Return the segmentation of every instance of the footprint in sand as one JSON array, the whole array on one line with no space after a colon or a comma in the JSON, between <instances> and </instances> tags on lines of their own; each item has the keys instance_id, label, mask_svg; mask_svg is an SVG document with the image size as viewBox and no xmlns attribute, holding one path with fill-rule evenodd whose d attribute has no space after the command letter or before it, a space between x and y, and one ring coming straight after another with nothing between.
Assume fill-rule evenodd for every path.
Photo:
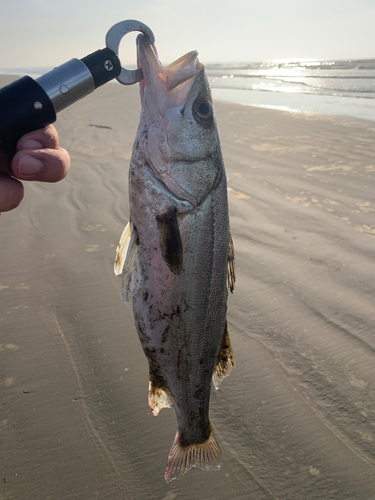
<instances>
[{"instance_id":1,"label":"footprint in sand","mask_svg":"<svg viewBox=\"0 0 375 500\"><path fill-rule=\"evenodd\" d=\"M362 389L366 388L368 384L364 381L360 379L358 379L353 373L350 378L350 384L354 387Z\"/></svg>"},{"instance_id":2,"label":"footprint in sand","mask_svg":"<svg viewBox=\"0 0 375 500\"><path fill-rule=\"evenodd\" d=\"M82 226L82 230L88 232L92 231L96 229L95 226L90 225L85 223L85 224L86 225Z\"/></svg>"},{"instance_id":3,"label":"footprint in sand","mask_svg":"<svg viewBox=\"0 0 375 500\"><path fill-rule=\"evenodd\" d=\"M370 207L370 202L364 202L360 203L356 203L356 205L359 207L360 211L367 213L375 211L374 209Z\"/></svg>"},{"instance_id":4,"label":"footprint in sand","mask_svg":"<svg viewBox=\"0 0 375 500\"><path fill-rule=\"evenodd\" d=\"M236 191L232 188L228 186L228 194L235 197L239 199L246 200L250 200L250 196L247 195L241 192L237 191Z\"/></svg>"},{"instance_id":5,"label":"footprint in sand","mask_svg":"<svg viewBox=\"0 0 375 500\"><path fill-rule=\"evenodd\" d=\"M88 245L86 249L87 252L93 252L98 251L99 247L98 245Z\"/></svg>"},{"instance_id":6,"label":"footprint in sand","mask_svg":"<svg viewBox=\"0 0 375 500\"><path fill-rule=\"evenodd\" d=\"M15 351L20 347L16 345L11 343L7 343L9 344L0 344L0 351Z\"/></svg>"},{"instance_id":7,"label":"footprint in sand","mask_svg":"<svg viewBox=\"0 0 375 500\"><path fill-rule=\"evenodd\" d=\"M375 238L375 227L373 227L369 226L365 224L363 225L355 225L354 228L356 230L373 238Z\"/></svg>"},{"instance_id":8,"label":"footprint in sand","mask_svg":"<svg viewBox=\"0 0 375 500\"><path fill-rule=\"evenodd\" d=\"M95 230L99 230L100 232L104 232L107 230L104 228L102 228L100 224L96 224L95 226L85 223L84 226L81 227L83 231L89 232Z\"/></svg>"}]
</instances>

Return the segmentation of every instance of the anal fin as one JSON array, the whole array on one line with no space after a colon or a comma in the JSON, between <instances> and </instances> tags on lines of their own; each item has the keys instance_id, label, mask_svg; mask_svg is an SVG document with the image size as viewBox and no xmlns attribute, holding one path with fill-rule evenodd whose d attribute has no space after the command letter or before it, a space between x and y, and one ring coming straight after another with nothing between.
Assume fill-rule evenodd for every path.
<instances>
[{"instance_id":1,"label":"anal fin","mask_svg":"<svg viewBox=\"0 0 375 500\"><path fill-rule=\"evenodd\" d=\"M228 328L226 322L225 328L226 332L223 341L215 369L212 377L214 385L216 390L218 390L220 385L224 378L228 377L231 372L232 368L235 368L235 364L234 357L229 334Z\"/></svg>"},{"instance_id":2,"label":"anal fin","mask_svg":"<svg viewBox=\"0 0 375 500\"><path fill-rule=\"evenodd\" d=\"M214 434L211 424L210 425L211 432L208 439L202 443L195 443L188 445L181 443L178 430L169 455L168 464L165 473L165 478L167 482L178 479L187 472L191 468L197 467L203 470L217 470L221 468L222 464L222 456L221 451Z\"/></svg>"},{"instance_id":3,"label":"anal fin","mask_svg":"<svg viewBox=\"0 0 375 500\"><path fill-rule=\"evenodd\" d=\"M165 408L169 408L173 406L173 402L170 396L164 389L157 387L153 384L150 379L149 385L149 389L148 402L151 410L154 416L157 416L161 409Z\"/></svg>"}]
</instances>

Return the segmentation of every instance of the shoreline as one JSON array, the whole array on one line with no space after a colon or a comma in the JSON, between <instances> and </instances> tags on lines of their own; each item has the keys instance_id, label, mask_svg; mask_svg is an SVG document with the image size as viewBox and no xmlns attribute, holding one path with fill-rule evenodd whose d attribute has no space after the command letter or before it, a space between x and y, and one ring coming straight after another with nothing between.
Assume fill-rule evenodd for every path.
<instances>
[{"instance_id":1,"label":"shoreline","mask_svg":"<svg viewBox=\"0 0 375 500\"><path fill-rule=\"evenodd\" d=\"M312 114L326 116L334 116L352 118L373 122L375 122L375 106L362 106L360 100L356 98L329 96L323 96L307 94L293 94L276 92L236 89L216 88L211 86L214 102L224 102L266 109L271 109L293 113ZM24 73L4 74L0 72L0 88L8 84L24 75ZM41 74L32 72L28 75L36 79ZM112 81L111 84L122 85L115 81Z\"/></svg>"},{"instance_id":2,"label":"shoreline","mask_svg":"<svg viewBox=\"0 0 375 500\"><path fill-rule=\"evenodd\" d=\"M249 90L218 88L211 88L213 95L214 101L220 101L268 109L273 109L295 113L313 113L319 115L346 117L375 122L375 106L368 106L364 105L361 99L357 98L330 96L326 96L307 94L293 94L277 92ZM367 103L368 99L363 99Z\"/></svg>"}]
</instances>

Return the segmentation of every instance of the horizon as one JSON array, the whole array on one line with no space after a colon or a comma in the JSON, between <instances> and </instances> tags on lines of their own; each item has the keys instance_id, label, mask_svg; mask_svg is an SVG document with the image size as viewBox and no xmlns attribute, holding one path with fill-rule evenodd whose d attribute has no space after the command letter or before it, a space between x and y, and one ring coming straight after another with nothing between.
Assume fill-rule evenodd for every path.
<instances>
[{"instance_id":1,"label":"horizon","mask_svg":"<svg viewBox=\"0 0 375 500\"><path fill-rule=\"evenodd\" d=\"M358 60L374 59L373 28L375 24L375 5L370 5L370 0L316 0L312 1L286 0L281 4L276 0L266 0L261 4L253 0L233 0L229 3L218 0L207 0L203 4L198 0L176 0L172 7L167 0L144 0L139 6L128 0L109 0L104 3L99 0L66 0L62 3L55 0L14 0L0 6L0 17L1 21L0 40L5 48L0 54L0 68L55 67L75 57L82 58L98 49L105 48L105 34L115 23L127 19L137 19L149 26L155 35L156 43L161 61L174 61L183 54L197 48L202 62L206 64L233 64L287 60L315 60L319 61ZM136 63L135 32L125 37L120 46L120 59L125 67Z\"/></svg>"},{"instance_id":2,"label":"horizon","mask_svg":"<svg viewBox=\"0 0 375 500\"><path fill-rule=\"evenodd\" d=\"M235 68L237 66L253 64L282 64L286 65L290 63L300 62L308 62L321 64L324 63L329 63L334 64L340 62L358 62L375 61L375 56L371 58L362 58L334 59L302 58L297 58L293 59L289 58L283 59L259 60L237 61L232 61L212 62L204 63L205 67L218 65L231 67ZM54 66L16 66L12 67L0 67L0 71L16 71L20 72L24 70L38 70L43 74L53 69ZM129 69L135 69L137 65L129 65ZM165 65L169 65L172 61L165 63Z\"/></svg>"}]
</instances>

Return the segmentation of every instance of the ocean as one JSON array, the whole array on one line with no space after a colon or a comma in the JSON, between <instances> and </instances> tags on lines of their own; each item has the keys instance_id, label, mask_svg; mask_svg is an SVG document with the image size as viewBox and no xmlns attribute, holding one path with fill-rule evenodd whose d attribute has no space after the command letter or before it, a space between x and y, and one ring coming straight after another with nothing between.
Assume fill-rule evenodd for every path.
<instances>
[{"instance_id":1,"label":"ocean","mask_svg":"<svg viewBox=\"0 0 375 500\"><path fill-rule=\"evenodd\" d=\"M375 121L375 59L368 60L324 61L303 60L298 61L286 60L262 63L220 64L206 65L206 70L215 99L256 106L300 112L310 112L348 116Z\"/></svg>"},{"instance_id":2,"label":"ocean","mask_svg":"<svg viewBox=\"0 0 375 500\"><path fill-rule=\"evenodd\" d=\"M375 121L375 59L368 60L319 61L315 60L285 60L269 62L228 64L209 64L205 65L210 84L213 91L214 100L221 100L254 106L278 109L297 112L305 112L348 116L368 120ZM35 78L53 68L7 68L0 70L0 74L27 74Z\"/></svg>"}]
</instances>

